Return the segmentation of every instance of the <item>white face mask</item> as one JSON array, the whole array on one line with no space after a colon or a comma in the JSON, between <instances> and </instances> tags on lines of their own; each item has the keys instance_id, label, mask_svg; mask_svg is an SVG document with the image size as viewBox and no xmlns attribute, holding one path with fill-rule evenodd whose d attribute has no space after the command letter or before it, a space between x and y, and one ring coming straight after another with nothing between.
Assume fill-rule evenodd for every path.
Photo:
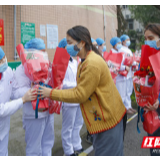
<instances>
[{"instance_id":1,"label":"white face mask","mask_svg":"<svg viewBox=\"0 0 160 160\"><path fill-rule=\"evenodd\" d=\"M157 46L157 44L160 39L158 40L145 41L145 45L149 45L149 46L158 50L160 49L160 46Z\"/></svg>"},{"instance_id":2,"label":"white face mask","mask_svg":"<svg viewBox=\"0 0 160 160\"><path fill-rule=\"evenodd\" d=\"M120 50L122 46L122 44L117 44L116 48L118 49L116 50Z\"/></svg>"},{"instance_id":3,"label":"white face mask","mask_svg":"<svg viewBox=\"0 0 160 160\"><path fill-rule=\"evenodd\" d=\"M0 73L1 73L5 72L8 67L7 58L5 58L5 62L4 63L0 65Z\"/></svg>"}]
</instances>

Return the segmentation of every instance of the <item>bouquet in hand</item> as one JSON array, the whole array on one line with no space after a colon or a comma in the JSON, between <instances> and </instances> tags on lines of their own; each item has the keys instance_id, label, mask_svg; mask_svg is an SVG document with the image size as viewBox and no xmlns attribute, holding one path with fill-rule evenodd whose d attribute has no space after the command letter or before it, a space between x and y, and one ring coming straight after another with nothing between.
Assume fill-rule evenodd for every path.
<instances>
[{"instance_id":1,"label":"bouquet in hand","mask_svg":"<svg viewBox=\"0 0 160 160\"><path fill-rule=\"evenodd\" d=\"M23 45L21 44L19 44L16 48L22 63L23 67L24 67L24 71L27 77L31 80L33 84L38 84L32 87L35 88L37 88L39 83L42 83L47 84L46 81L48 77L49 63L48 56L47 52L44 52L40 50L32 49L24 49ZM39 100L39 99L32 101L32 105L34 110L36 110L36 106L38 107L37 110L38 111L45 111L47 110L49 106L48 107L49 100L46 98L42 99L44 100Z\"/></svg>"},{"instance_id":2,"label":"bouquet in hand","mask_svg":"<svg viewBox=\"0 0 160 160\"><path fill-rule=\"evenodd\" d=\"M132 65L134 60L133 56L129 55L131 54L125 53L124 55L124 59L123 64L130 67Z\"/></svg>"},{"instance_id":3,"label":"bouquet in hand","mask_svg":"<svg viewBox=\"0 0 160 160\"><path fill-rule=\"evenodd\" d=\"M141 58L140 54L136 53L134 53L133 56L134 61L137 61L135 62L140 63L141 59Z\"/></svg>"},{"instance_id":4,"label":"bouquet in hand","mask_svg":"<svg viewBox=\"0 0 160 160\"><path fill-rule=\"evenodd\" d=\"M123 53L124 58L123 65L130 67L133 63L134 61L133 55L132 57L131 55L127 53ZM122 71L120 71L119 74L126 77L128 75L128 71L126 70Z\"/></svg>"},{"instance_id":5,"label":"bouquet in hand","mask_svg":"<svg viewBox=\"0 0 160 160\"><path fill-rule=\"evenodd\" d=\"M123 57L121 53L118 53L118 54L110 52L110 53L105 56L104 57L105 60L109 68L112 78L114 81L115 84L116 82L116 78L119 73L120 67L121 67L122 59Z\"/></svg>"},{"instance_id":6,"label":"bouquet in hand","mask_svg":"<svg viewBox=\"0 0 160 160\"><path fill-rule=\"evenodd\" d=\"M148 103L148 102L152 105L154 104L158 97L159 93L159 84L158 79L160 76L159 67L160 69L160 63L156 60L160 58L160 52L159 52L153 48L148 47L150 46L145 45L143 46L142 47L142 55L141 59L140 70L135 72L134 74L133 83L135 92L136 100L139 106L141 107L145 107Z\"/></svg>"},{"instance_id":7,"label":"bouquet in hand","mask_svg":"<svg viewBox=\"0 0 160 160\"><path fill-rule=\"evenodd\" d=\"M142 48L142 54L141 59L140 70L136 72L135 71L133 82L135 93L136 98L137 102L140 107L145 107L146 106L147 106L149 102L151 105L155 104L155 103L158 98L159 93L160 71L160 61L159 63L160 57L160 52L159 52L155 49L150 47L147 45L143 45ZM143 108L142 108L141 113L143 118L142 120L144 129L147 133L152 134L157 131L158 128L160 128L160 117L159 113L155 110L144 111Z\"/></svg>"},{"instance_id":8,"label":"bouquet in hand","mask_svg":"<svg viewBox=\"0 0 160 160\"><path fill-rule=\"evenodd\" d=\"M21 44L19 44L16 48L22 63L24 68L25 73L29 79L33 82L39 83L40 82L45 82L48 76L48 72L49 64L48 56L47 52L39 51L41 50L31 49L24 49L23 45Z\"/></svg>"},{"instance_id":9,"label":"bouquet in hand","mask_svg":"<svg viewBox=\"0 0 160 160\"><path fill-rule=\"evenodd\" d=\"M58 89L62 89L63 83L63 82L67 69L70 57L70 56L65 49L57 47L54 57L52 65L51 73L50 71L49 75L50 79L48 83L48 84L53 87L51 88ZM60 113L62 102L56 101L49 99L49 112L51 113L55 113L60 114Z\"/></svg>"},{"instance_id":10,"label":"bouquet in hand","mask_svg":"<svg viewBox=\"0 0 160 160\"><path fill-rule=\"evenodd\" d=\"M136 53L134 53L133 56L134 61L138 64L134 66L132 66L132 71L138 71L138 66L141 60L141 58L140 54Z\"/></svg>"}]
</instances>

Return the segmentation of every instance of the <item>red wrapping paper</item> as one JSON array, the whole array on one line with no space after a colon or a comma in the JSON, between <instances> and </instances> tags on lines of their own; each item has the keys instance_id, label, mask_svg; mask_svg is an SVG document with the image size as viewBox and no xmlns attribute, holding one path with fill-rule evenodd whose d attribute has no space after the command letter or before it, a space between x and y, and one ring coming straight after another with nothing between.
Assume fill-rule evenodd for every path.
<instances>
[{"instance_id":1,"label":"red wrapping paper","mask_svg":"<svg viewBox=\"0 0 160 160\"><path fill-rule=\"evenodd\" d=\"M134 82L133 83L135 93L137 104L141 107L145 107L148 103L149 102L152 106L158 98L159 92L158 86L159 86L157 79L152 87L144 86L141 85Z\"/></svg>"},{"instance_id":2,"label":"red wrapping paper","mask_svg":"<svg viewBox=\"0 0 160 160\"><path fill-rule=\"evenodd\" d=\"M123 53L124 57L123 65L130 66L132 65L134 60L132 55L131 57L130 54L127 54ZM128 71L126 70L122 71L120 71L119 74L123 76L127 77L128 73Z\"/></svg>"},{"instance_id":3,"label":"red wrapping paper","mask_svg":"<svg viewBox=\"0 0 160 160\"><path fill-rule=\"evenodd\" d=\"M142 47L142 55L141 59L140 70L139 72L141 72L143 66L143 70L144 70L142 75L145 76L145 71L148 71L145 69L149 66L154 72L154 75L151 76L148 81L148 84L153 85L150 87L146 87L146 86L142 88L140 94L139 92L139 96L136 91L135 93L137 101L138 100L140 100L139 106L144 107L145 107L148 102L152 105L155 103L158 98L159 92L159 88L160 70L160 52L159 52L155 49L145 45L143 46ZM158 113L156 110L154 110L152 111L144 112L143 115L144 120L143 125L144 130L148 133L151 134L153 134L160 126L160 121ZM134 88L136 89L135 87L136 83L132 83L134 84ZM138 76L138 73L137 74Z\"/></svg>"},{"instance_id":4,"label":"red wrapping paper","mask_svg":"<svg viewBox=\"0 0 160 160\"><path fill-rule=\"evenodd\" d=\"M48 106L49 102L49 99L47 98L42 99L44 100L40 99L39 100L38 111L44 111L48 110L49 104ZM37 109L36 108L36 106L37 100L35 100L31 102L33 107L33 110ZM38 85L34 85L33 89L34 88L37 88L38 90Z\"/></svg>"},{"instance_id":5,"label":"red wrapping paper","mask_svg":"<svg viewBox=\"0 0 160 160\"><path fill-rule=\"evenodd\" d=\"M152 83L154 85L150 86L144 86L144 84L142 84L138 83L133 80L133 84L135 92L136 100L139 106L144 107L148 104L148 101L152 106L158 98L159 92L159 81L158 81L160 74L159 70L160 66L160 64L157 59L160 58L160 51L157 55L156 53L159 52L153 48L151 48L147 45L143 45L142 48L142 55L141 59L140 70L134 73L134 76L142 77L146 77L147 74L148 76L148 70L147 72L148 65L151 69L152 67L155 74L155 77L150 77L148 83ZM142 70L143 67L143 72Z\"/></svg>"},{"instance_id":6,"label":"red wrapping paper","mask_svg":"<svg viewBox=\"0 0 160 160\"><path fill-rule=\"evenodd\" d=\"M160 79L160 50L159 52L149 57L149 59L152 65L152 67L154 71L155 76L159 81Z\"/></svg>"},{"instance_id":7,"label":"red wrapping paper","mask_svg":"<svg viewBox=\"0 0 160 160\"><path fill-rule=\"evenodd\" d=\"M134 60L133 56L130 56L130 54L124 54L124 58L125 56L123 63L123 65L130 66L132 65Z\"/></svg>"},{"instance_id":8,"label":"red wrapping paper","mask_svg":"<svg viewBox=\"0 0 160 160\"><path fill-rule=\"evenodd\" d=\"M65 75L68 65L70 57L70 56L65 49L57 47L54 57L52 65L52 72L51 76L53 76L53 77L49 83L51 86L52 84L52 88L61 89L62 89L63 80L65 76ZM60 113L62 102L55 101L53 100L49 100L49 112L51 113L55 113L60 114Z\"/></svg>"},{"instance_id":9,"label":"red wrapping paper","mask_svg":"<svg viewBox=\"0 0 160 160\"><path fill-rule=\"evenodd\" d=\"M133 58L135 62L136 61L138 63L140 63L141 59L142 58L138 55L133 54Z\"/></svg>"},{"instance_id":10,"label":"red wrapping paper","mask_svg":"<svg viewBox=\"0 0 160 160\"><path fill-rule=\"evenodd\" d=\"M109 54L109 53L105 51L103 54L103 58L106 59Z\"/></svg>"},{"instance_id":11,"label":"red wrapping paper","mask_svg":"<svg viewBox=\"0 0 160 160\"><path fill-rule=\"evenodd\" d=\"M41 82L45 82L48 76L49 62L47 53L37 50L24 50L24 48L22 44L19 44L16 48L22 63L24 67L25 73L29 79L33 82L37 82L37 83Z\"/></svg>"},{"instance_id":12,"label":"red wrapping paper","mask_svg":"<svg viewBox=\"0 0 160 160\"><path fill-rule=\"evenodd\" d=\"M24 64L26 61L26 56L28 55L24 54L24 48L22 44L19 44L16 48L19 56L23 65L24 65Z\"/></svg>"},{"instance_id":13,"label":"red wrapping paper","mask_svg":"<svg viewBox=\"0 0 160 160\"><path fill-rule=\"evenodd\" d=\"M122 71L119 71L119 74L123 76L127 77L128 73L128 71L126 70Z\"/></svg>"},{"instance_id":14,"label":"red wrapping paper","mask_svg":"<svg viewBox=\"0 0 160 160\"><path fill-rule=\"evenodd\" d=\"M112 78L116 84L116 78L119 73L119 72L121 65L123 57L122 53L117 53L119 54L113 53L112 54L112 50L111 52L105 55L104 54L104 58L108 65Z\"/></svg>"},{"instance_id":15,"label":"red wrapping paper","mask_svg":"<svg viewBox=\"0 0 160 160\"><path fill-rule=\"evenodd\" d=\"M144 120L143 125L144 130L148 133L151 134L153 134L159 127L160 129L160 124L159 113L158 115L157 111L147 111L149 112L145 112L143 115Z\"/></svg>"},{"instance_id":16,"label":"red wrapping paper","mask_svg":"<svg viewBox=\"0 0 160 160\"><path fill-rule=\"evenodd\" d=\"M22 44L19 44L16 48L22 63L24 68L24 71L27 77L33 82L37 83L41 82L45 83L48 77L49 63L48 57L47 53L37 50L25 50ZM49 100L45 98L46 99L40 100L39 101L38 110L40 111L44 111L49 108ZM37 100L33 101L32 102L32 106L35 111ZM39 86L35 86L33 87L37 87Z\"/></svg>"}]
</instances>

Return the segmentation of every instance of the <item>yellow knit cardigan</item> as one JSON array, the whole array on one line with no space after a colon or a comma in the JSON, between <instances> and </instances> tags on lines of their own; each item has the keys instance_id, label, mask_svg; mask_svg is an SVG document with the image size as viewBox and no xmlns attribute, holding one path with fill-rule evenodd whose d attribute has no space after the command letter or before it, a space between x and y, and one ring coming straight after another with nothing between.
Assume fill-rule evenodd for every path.
<instances>
[{"instance_id":1,"label":"yellow knit cardigan","mask_svg":"<svg viewBox=\"0 0 160 160\"><path fill-rule=\"evenodd\" d=\"M87 129L91 135L92 134L99 133L105 131L114 127L121 121L126 112L126 110L119 93L112 79L110 72L106 63L103 59L103 58L98 55L94 52L90 51L87 56L84 62L79 64L77 74L77 85L75 88L64 90L59 90L53 89L50 94L50 98L54 100L66 102L71 103L80 103L80 105L82 113Z\"/></svg>"}]
</instances>

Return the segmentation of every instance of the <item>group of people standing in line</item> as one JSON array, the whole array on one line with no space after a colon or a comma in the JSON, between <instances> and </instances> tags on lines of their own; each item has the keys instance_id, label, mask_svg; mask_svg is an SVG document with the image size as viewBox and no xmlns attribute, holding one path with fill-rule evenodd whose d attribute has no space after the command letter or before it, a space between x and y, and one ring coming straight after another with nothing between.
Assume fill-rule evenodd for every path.
<instances>
[{"instance_id":1,"label":"group of people standing in line","mask_svg":"<svg viewBox=\"0 0 160 160\"><path fill-rule=\"evenodd\" d=\"M137 112L131 106L131 96L133 89L133 83L132 79L133 73L131 69L132 66L139 65L134 61L131 67L123 65L124 56L123 58L120 70L128 70L127 78L119 74L116 79L116 84L114 84L108 66L103 58L103 54L106 49L105 41L98 37L95 41L91 36L89 31L86 27L80 26L75 26L67 31L66 37L60 41L58 47L66 49L70 57L67 70L63 82L63 90L52 89L40 86L38 90L30 88L32 83L29 78L25 75L24 68L22 64L16 68L15 74L9 66L8 68L7 59L4 52L0 47L0 131L0 155L8 156L8 144L10 124L10 116L15 113L18 109L23 108L23 127L25 131L26 153L27 156L31 156L35 155L40 156L51 156L54 143L54 114L49 114L48 110L44 112L39 112L38 119L35 119L35 113L32 107L31 101L37 99L37 93L42 98L47 97L53 100L62 101L62 129L61 133L63 150L66 156L74 156L79 154L84 151L81 142L80 131L84 122L88 132L86 140L92 143L95 151L95 156L110 156L114 155L119 156L123 156L123 144L127 118L127 114L133 114ZM116 54L123 52L133 56L133 54L129 48L131 42L129 36L123 34L120 38L114 37L109 41L113 47L111 51ZM145 39L145 43L155 48L159 42L160 36L160 24L149 24L146 28L144 33ZM30 48L45 51L45 45L43 39L35 38L26 43L24 47L26 49ZM148 110L158 109L159 104L159 100L153 105L146 106ZM160 135L160 131L157 131L156 136ZM152 45L157 42L155 46Z\"/></svg>"}]
</instances>

